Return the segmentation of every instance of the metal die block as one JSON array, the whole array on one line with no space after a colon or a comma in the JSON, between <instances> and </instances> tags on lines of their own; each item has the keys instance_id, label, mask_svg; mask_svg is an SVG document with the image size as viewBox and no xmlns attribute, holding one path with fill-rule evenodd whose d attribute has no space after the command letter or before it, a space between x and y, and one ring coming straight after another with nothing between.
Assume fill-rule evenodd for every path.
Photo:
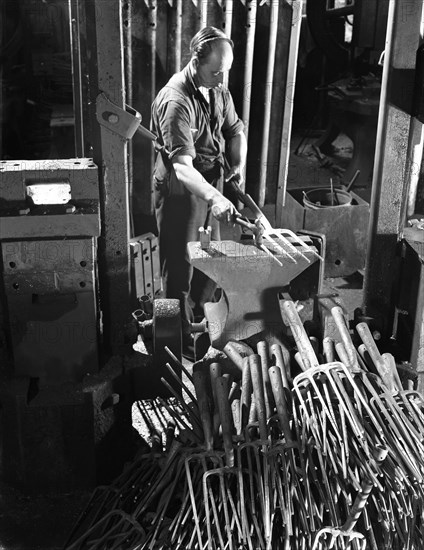
<instances>
[{"instance_id":1,"label":"metal die block","mask_svg":"<svg viewBox=\"0 0 424 550\"><path fill-rule=\"evenodd\" d=\"M76 201L90 199L99 201L98 169L91 158L76 158L70 159L24 160L0 161L0 198L15 202L25 200L26 192L26 185L30 183L34 184L38 183L66 181L70 183L72 199Z\"/></svg>"},{"instance_id":2,"label":"metal die block","mask_svg":"<svg viewBox=\"0 0 424 550\"><path fill-rule=\"evenodd\" d=\"M78 159L23 161L0 161L0 238L4 240L49 238L53 235L70 236L78 237L82 235L100 236L100 228L98 169L92 159L78 157Z\"/></svg>"}]
</instances>

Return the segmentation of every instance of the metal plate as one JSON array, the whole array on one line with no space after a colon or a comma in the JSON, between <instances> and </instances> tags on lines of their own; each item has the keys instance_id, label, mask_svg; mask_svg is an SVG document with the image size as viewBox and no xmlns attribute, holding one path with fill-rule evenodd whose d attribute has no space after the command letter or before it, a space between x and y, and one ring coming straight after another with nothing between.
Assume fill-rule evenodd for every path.
<instances>
[{"instance_id":1,"label":"metal plate","mask_svg":"<svg viewBox=\"0 0 424 550\"><path fill-rule=\"evenodd\" d=\"M133 278L135 286L136 297L148 296L152 300L160 295L162 288L162 283L160 269L159 249L158 238L151 233L147 233L130 241Z\"/></svg>"}]
</instances>

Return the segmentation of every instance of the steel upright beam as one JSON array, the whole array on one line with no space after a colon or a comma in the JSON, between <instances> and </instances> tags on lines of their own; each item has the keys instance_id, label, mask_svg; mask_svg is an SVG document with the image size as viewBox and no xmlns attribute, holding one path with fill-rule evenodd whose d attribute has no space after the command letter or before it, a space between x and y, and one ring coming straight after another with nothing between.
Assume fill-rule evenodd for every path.
<instances>
[{"instance_id":1,"label":"steel upright beam","mask_svg":"<svg viewBox=\"0 0 424 550\"><path fill-rule=\"evenodd\" d=\"M412 0L407 2L390 0L382 85L370 209L369 237L364 284L364 312L375 318L383 335L387 336L392 323L395 283L398 277L398 243L405 221L405 211L403 207L408 191L408 178L404 178L408 167L408 147L411 121L412 85L415 70L416 52L419 44L422 8L422 0Z\"/></svg>"},{"instance_id":2,"label":"steel upright beam","mask_svg":"<svg viewBox=\"0 0 424 550\"><path fill-rule=\"evenodd\" d=\"M125 342L125 326L131 318L130 293L130 264L129 245L130 233L129 188L127 158L127 142L121 137L96 121L96 100L100 93L104 93L118 108L125 109L124 60L122 10L122 0L89 0L85 2L87 33L87 55L90 80L90 99L92 110L90 120L90 148L94 161L99 168L100 199L101 205L101 235L99 239L99 285L102 316L104 348L114 354L127 351L130 345Z\"/></svg>"}]
</instances>

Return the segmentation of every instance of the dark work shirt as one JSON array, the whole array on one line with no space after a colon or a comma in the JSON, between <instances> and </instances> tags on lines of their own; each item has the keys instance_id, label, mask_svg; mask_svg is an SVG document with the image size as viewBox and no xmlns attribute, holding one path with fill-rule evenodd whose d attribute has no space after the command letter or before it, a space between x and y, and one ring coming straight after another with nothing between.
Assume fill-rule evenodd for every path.
<instances>
[{"instance_id":1,"label":"dark work shirt","mask_svg":"<svg viewBox=\"0 0 424 550\"><path fill-rule=\"evenodd\" d=\"M152 114L151 129L157 136L155 147L159 152L155 167L154 176L157 184L176 179L171 166L171 159L177 155L188 155L192 157L194 167L204 176L207 181L211 182L221 175L224 162L225 142L230 140L243 130L243 124L236 113L231 95L228 89L223 87L213 89L214 98L212 104L213 110L200 90L194 83L190 63L183 70L173 76L165 86L161 89L152 105ZM173 187L179 187L174 180Z\"/></svg>"}]
</instances>

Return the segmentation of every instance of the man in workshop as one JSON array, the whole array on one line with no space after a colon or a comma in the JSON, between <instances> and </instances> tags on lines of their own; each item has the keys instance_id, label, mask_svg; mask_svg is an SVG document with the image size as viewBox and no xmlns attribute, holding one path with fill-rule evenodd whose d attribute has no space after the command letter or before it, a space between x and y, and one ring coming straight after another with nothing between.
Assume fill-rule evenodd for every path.
<instances>
[{"instance_id":1,"label":"man in workshop","mask_svg":"<svg viewBox=\"0 0 424 550\"><path fill-rule=\"evenodd\" d=\"M219 221L230 222L237 213L235 205L223 195L223 182L235 177L241 182L246 158L247 146L242 123L236 113L230 92L223 86L224 76L230 70L233 60L233 42L220 30L213 27L205 27L192 38L190 45L191 59L182 71L174 75L160 91L152 105L151 129L158 136L155 145L157 155L154 173L155 203L162 271L166 297L180 299L183 327L188 327L189 322L203 317L203 304L212 300L216 285L203 274L190 266L187 251L187 242L199 240L199 227L212 226L211 236L213 240L220 240ZM190 335L185 331L184 345L189 343Z\"/></svg>"}]
</instances>

